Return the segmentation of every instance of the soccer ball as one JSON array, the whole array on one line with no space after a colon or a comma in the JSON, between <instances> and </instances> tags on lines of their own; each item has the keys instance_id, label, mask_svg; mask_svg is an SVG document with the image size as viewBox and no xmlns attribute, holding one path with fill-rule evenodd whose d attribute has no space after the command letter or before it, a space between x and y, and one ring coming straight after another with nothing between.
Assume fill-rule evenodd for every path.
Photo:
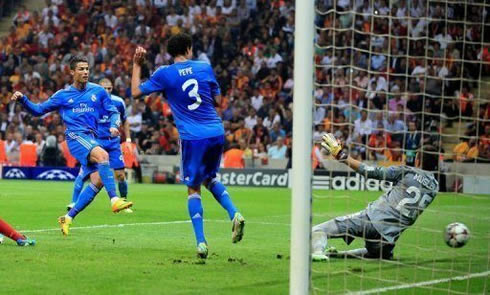
<instances>
[{"instance_id":1,"label":"soccer ball","mask_svg":"<svg viewBox=\"0 0 490 295\"><path fill-rule=\"evenodd\" d=\"M464 246L468 241L470 237L470 232L466 225L462 223L455 222L448 225L445 230L444 235L444 239L447 245L453 248L459 248Z\"/></svg>"}]
</instances>

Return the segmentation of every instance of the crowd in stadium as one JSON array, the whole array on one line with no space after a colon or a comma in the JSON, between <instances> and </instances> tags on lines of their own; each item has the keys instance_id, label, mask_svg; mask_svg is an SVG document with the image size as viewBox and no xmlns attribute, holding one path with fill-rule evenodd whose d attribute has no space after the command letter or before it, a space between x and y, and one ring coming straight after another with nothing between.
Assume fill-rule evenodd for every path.
<instances>
[{"instance_id":1,"label":"crowd in stadium","mask_svg":"<svg viewBox=\"0 0 490 295\"><path fill-rule=\"evenodd\" d=\"M18 146L24 141L31 141L42 146L47 134L56 136L59 142L63 140L63 128L57 114L52 114L38 120L26 114L19 106L8 101L12 91L20 90L36 102L44 101L58 89L63 88L70 83L67 62L71 56L80 52L88 56L92 68L91 81L96 82L106 76L114 82L114 93L126 99L132 137L142 152L148 154L176 154L178 150L178 137L168 105L163 101L161 96L152 95L141 101L133 101L130 96L130 78L132 57L136 44L144 45L148 50L147 66L144 75L148 76L157 66L170 63L170 57L166 50L166 41L170 35L186 30L196 36L194 50L196 58L210 62L214 65L224 98L219 108L225 123L229 148L248 147L248 155L252 150L273 151L267 157L286 158L282 142L291 135L292 114L290 108L292 84L292 50L293 14L292 1L271 4L267 1L212 1L208 4L191 1L125 1L113 1L102 6L102 1L59 1L46 1L46 7L41 11L29 11L23 8L14 18L10 34L3 38L0 47L0 73L2 77L1 101L2 137L6 140L9 159L14 162L18 155ZM278 143L279 148L270 148Z\"/></svg>"},{"instance_id":2,"label":"crowd in stadium","mask_svg":"<svg viewBox=\"0 0 490 295\"><path fill-rule=\"evenodd\" d=\"M490 74L489 32L484 32L484 24L489 22L488 12L480 0L469 4L467 18L463 4L454 2L444 6L437 2L399 0L395 1L326 1L318 1L319 13L315 22L318 33L316 53L316 82L318 86L315 96L317 106L314 119L317 126L317 136L326 129L349 143L354 154L363 159L384 160L413 164L416 149L425 143L431 143L442 153L452 151L444 151L441 135L456 122L461 123L460 128L469 129L463 140L472 142L474 149L469 157L457 157L458 160L490 159L489 131L490 105L487 98L479 105L475 99L480 77Z\"/></svg>"},{"instance_id":3,"label":"crowd in stadium","mask_svg":"<svg viewBox=\"0 0 490 295\"><path fill-rule=\"evenodd\" d=\"M15 16L9 33L0 40L0 135L6 144L8 160L14 163L18 160L20 143L29 142L37 144L40 157L49 136L54 136L60 145L64 140L64 131L59 115L55 113L39 118L30 117L18 104L8 102L12 93L18 89L35 102L41 102L71 82L67 60L80 52L88 57L91 68L90 80L96 82L105 77L113 81L115 94L125 99L133 140L143 154L178 154L178 136L169 107L162 94L149 96L142 100L132 100L130 93L130 76L135 45L143 45L149 52L142 76L148 77L157 67L171 62L165 46L169 36L184 31L194 35L194 56L213 65L224 98L218 109L224 121L228 150L234 156L260 159L263 163L270 159L287 159L290 154L292 120L294 1L234 0L199 1L145 0L113 1L91 0L47 0L43 11L30 11L22 7ZM317 16L316 85L315 99L317 104L314 115L316 138L323 131L332 131L349 145L354 155L366 159L397 161L413 164L414 151L425 141L440 146L440 133L445 124L460 121L462 117L489 119L490 105L474 105L476 80L490 69L473 62L489 59L488 48L482 48L482 25L471 25L465 33L463 23L453 22L464 17L456 4L449 4L447 8L436 4L427 8L424 1L396 1L388 7L392 1L317 1L318 11L327 12L333 4L338 5L338 13L324 13ZM480 157L490 157L490 131L487 121L473 120L471 137ZM472 9L471 20L481 23L489 20L483 9ZM389 39L379 35L390 33L387 15L400 17L392 20L391 32L398 37ZM354 44L355 50L332 48L343 44ZM422 37L428 31L430 39L409 40L407 36ZM243 167L243 162L229 161L231 166ZM422 17L428 15L434 19L431 23ZM407 2L415 3L409 10Z\"/></svg>"}]
</instances>

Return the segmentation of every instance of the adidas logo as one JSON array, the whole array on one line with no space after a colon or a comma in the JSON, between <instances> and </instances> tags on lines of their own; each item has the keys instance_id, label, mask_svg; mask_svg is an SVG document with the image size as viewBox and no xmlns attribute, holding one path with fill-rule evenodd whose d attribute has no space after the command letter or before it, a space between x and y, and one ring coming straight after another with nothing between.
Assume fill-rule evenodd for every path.
<instances>
[{"instance_id":1,"label":"adidas logo","mask_svg":"<svg viewBox=\"0 0 490 295\"><path fill-rule=\"evenodd\" d=\"M75 101L73 99L69 99L68 101L69 103L73 103Z\"/></svg>"},{"instance_id":2,"label":"adidas logo","mask_svg":"<svg viewBox=\"0 0 490 295\"><path fill-rule=\"evenodd\" d=\"M198 213L197 213L191 218L194 219L202 218L202 216Z\"/></svg>"}]
</instances>

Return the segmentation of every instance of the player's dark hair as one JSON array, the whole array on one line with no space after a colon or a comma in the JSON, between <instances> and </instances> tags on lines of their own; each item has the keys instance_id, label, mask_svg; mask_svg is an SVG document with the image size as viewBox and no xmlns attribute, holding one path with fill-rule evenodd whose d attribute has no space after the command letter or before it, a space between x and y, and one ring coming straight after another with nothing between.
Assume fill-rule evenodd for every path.
<instances>
[{"instance_id":1,"label":"player's dark hair","mask_svg":"<svg viewBox=\"0 0 490 295\"><path fill-rule=\"evenodd\" d=\"M182 55L186 55L188 49L192 48L192 39L190 35L184 33L180 33L173 36L168 40L167 47L167 51L171 56L175 58L177 56Z\"/></svg>"},{"instance_id":2,"label":"player's dark hair","mask_svg":"<svg viewBox=\"0 0 490 295\"><path fill-rule=\"evenodd\" d=\"M425 145L419 149L419 160L421 164L421 168L424 170L429 171L438 171L439 169L439 158L437 149L434 146L430 145Z\"/></svg>"},{"instance_id":3,"label":"player's dark hair","mask_svg":"<svg viewBox=\"0 0 490 295\"><path fill-rule=\"evenodd\" d=\"M78 63L83 62L88 63L88 58L84 56L80 55L74 55L76 56L72 56L69 61L70 69L74 71Z\"/></svg>"}]
</instances>

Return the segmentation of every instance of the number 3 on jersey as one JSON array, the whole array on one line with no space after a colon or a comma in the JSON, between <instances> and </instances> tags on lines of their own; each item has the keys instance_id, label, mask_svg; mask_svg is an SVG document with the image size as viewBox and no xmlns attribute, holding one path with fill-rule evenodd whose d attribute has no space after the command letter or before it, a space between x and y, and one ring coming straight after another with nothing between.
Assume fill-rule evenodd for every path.
<instances>
[{"instance_id":1,"label":"number 3 on jersey","mask_svg":"<svg viewBox=\"0 0 490 295\"><path fill-rule=\"evenodd\" d=\"M182 86L182 90L186 92L187 88L192 87L190 91L189 92L189 97L197 99L196 100L196 102L187 106L188 109L192 111L197 109L200 105L202 103L202 99L198 93L198 81L195 79L188 79L190 80L186 80Z\"/></svg>"}]
</instances>

